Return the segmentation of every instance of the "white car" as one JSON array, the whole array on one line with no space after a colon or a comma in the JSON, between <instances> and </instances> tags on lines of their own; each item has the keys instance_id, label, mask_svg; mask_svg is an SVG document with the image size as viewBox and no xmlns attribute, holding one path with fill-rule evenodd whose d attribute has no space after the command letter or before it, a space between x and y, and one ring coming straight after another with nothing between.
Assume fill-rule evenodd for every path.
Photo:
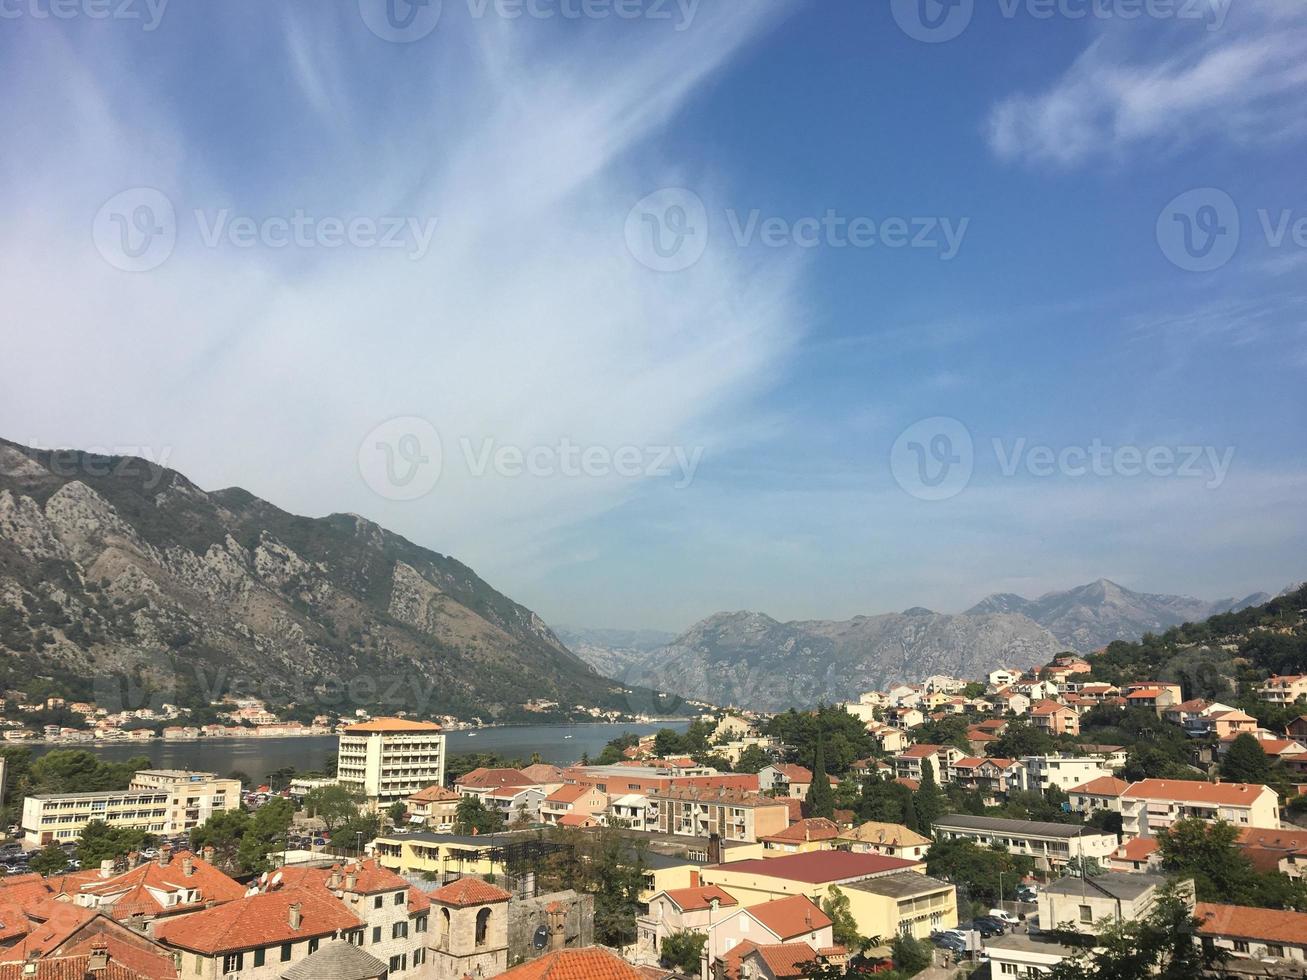
<instances>
[{"instance_id":1,"label":"white car","mask_svg":"<svg viewBox=\"0 0 1307 980\"><path fill-rule=\"evenodd\" d=\"M1020 920L1018 916L1005 910L994 908L988 911L988 916L999 920L1013 927L1019 924Z\"/></svg>"}]
</instances>

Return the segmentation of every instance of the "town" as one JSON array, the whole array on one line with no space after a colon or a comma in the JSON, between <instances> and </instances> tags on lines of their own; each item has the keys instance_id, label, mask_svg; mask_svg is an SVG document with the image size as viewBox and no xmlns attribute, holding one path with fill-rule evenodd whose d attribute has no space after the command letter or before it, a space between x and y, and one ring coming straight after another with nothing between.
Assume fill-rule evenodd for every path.
<instances>
[{"instance_id":1,"label":"town","mask_svg":"<svg viewBox=\"0 0 1307 980\"><path fill-rule=\"evenodd\" d=\"M1186 697L1188 681L1098 679L1114 672L1111 649L1096 656L1062 655L1032 670L996 668L980 679L933 676L809 711L771 715L724 708L702 713L685 730L616 738L597 758L560 766L538 760L449 757L443 725L407 716L339 721L334 772L290 776L280 788L207 772L147 769L127 772L70 747L33 760L18 746L1 749L13 838L0 848L3 961L110 977L309 978L613 977L794 980L869 972L893 978L931 970L989 971L989 976L1074 976L1078 966L1162 933L1189 949L1197 974L1297 978L1307 973L1307 830L1290 819L1307 809L1307 675L1269 675L1219 697ZM24 792L64 777L64 792Z\"/></svg>"}]
</instances>

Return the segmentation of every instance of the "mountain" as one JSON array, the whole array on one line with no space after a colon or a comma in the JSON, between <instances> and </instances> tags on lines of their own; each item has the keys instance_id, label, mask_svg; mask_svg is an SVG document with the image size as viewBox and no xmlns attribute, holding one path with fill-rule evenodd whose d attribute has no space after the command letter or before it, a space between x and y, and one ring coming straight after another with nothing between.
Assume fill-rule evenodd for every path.
<instances>
[{"instance_id":1,"label":"mountain","mask_svg":"<svg viewBox=\"0 0 1307 980\"><path fill-rule=\"evenodd\" d=\"M780 622L757 612L719 613L702 621L664 647L651 652L623 675L629 681L720 704L733 704L768 711L847 700L863 691L940 672L965 677L982 676L999 663L1020 668L1043 663L1064 647L1053 635L1026 617L1002 612L946 615L918 607L896 614L857 617L846 621Z\"/></svg>"},{"instance_id":2,"label":"mountain","mask_svg":"<svg viewBox=\"0 0 1307 980\"><path fill-rule=\"evenodd\" d=\"M1089 652L1115 640L1134 640L1147 633L1156 633L1186 622L1197 622L1219 613L1239 610L1268 601L1271 597L1265 593L1258 593L1238 600L1231 598L1214 602L1180 596L1133 592L1107 579L1100 580L1066 591L1048 593L1033 600L1009 593L995 594L987 597L968 610L968 614L1009 613L1024 615L1045 628L1069 649Z\"/></svg>"},{"instance_id":3,"label":"mountain","mask_svg":"<svg viewBox=\"0 0 1307 980\"><path fill-rule=\"evenodd\" d=\"M675 634L656 630L626 630L557 626L553 631L568 648L603 676L618 678L623 677L631 667L639 663L652 651L671 643L675 638Z\"/></svg>"},{"instance_id":4,"label":"mountain","mask_svg":"<svg viewBox=\"0 0 1307 980\"><path fill-rule=\"evenodd\" d=\"M538 616L495 590L461 562L414 544L361 517L341 513L317 519L293 515L241 489L203 491L184 476L141 459L34 450L0 439L0 682L5 687L87 697L132 708L167 700L200 708L224 692L264 696L280 705L293 700L302 716L329 709L409 710L508 719L523 716L523 703L539 697L574 704L626 707L624 690L570 652Z\"/></svg>"}]
</instances>

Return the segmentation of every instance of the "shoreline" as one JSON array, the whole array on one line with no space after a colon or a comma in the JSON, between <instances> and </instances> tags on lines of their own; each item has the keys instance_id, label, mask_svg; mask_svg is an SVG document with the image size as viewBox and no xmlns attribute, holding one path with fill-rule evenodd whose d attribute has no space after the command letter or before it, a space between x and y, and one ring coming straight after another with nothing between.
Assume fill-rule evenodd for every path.
<instances>
[{"instance_id":1,"label":"shoreline","mask_svg":"<svg viewBox=\"0 0 1307 980\"><path fill-rule=\"evenodd\" d=\"M262 742L287 739L338 737L339 733L334 731L280 732L273 734L206 735L168 738L156 735L144 740L124 737L80 739L53 739L39 738L17 739L0 739L0 746L60 746L74 748L83 748L105 746L147 746L159 744L179 744L250 742ZM482 731L537 727L570 728L594 725L613 726L628 725L652 725L666 723L689 723L693 718L661 717L637 721L520 722L444 729L444 734L477 733Z\"/></svg>"}]
</instances>

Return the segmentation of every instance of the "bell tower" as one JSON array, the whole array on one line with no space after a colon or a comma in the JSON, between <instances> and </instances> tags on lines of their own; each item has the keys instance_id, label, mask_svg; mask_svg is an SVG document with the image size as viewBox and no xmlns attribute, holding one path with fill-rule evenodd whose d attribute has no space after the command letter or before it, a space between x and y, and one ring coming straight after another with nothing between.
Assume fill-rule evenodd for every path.
<instances>
[{"instance_id":1,"label":"bell tower","mask_svg":"<svg viewBox=\"0 0 1307 980\"><path fill-rule=\"evenodd\" d=\"M431 901L431 923L429 931L429 956L434 980L460 980L464 977L492 977L507 970L509 893L478 878L464 877L428 895Z\"/></svg>"}]
</instances>

